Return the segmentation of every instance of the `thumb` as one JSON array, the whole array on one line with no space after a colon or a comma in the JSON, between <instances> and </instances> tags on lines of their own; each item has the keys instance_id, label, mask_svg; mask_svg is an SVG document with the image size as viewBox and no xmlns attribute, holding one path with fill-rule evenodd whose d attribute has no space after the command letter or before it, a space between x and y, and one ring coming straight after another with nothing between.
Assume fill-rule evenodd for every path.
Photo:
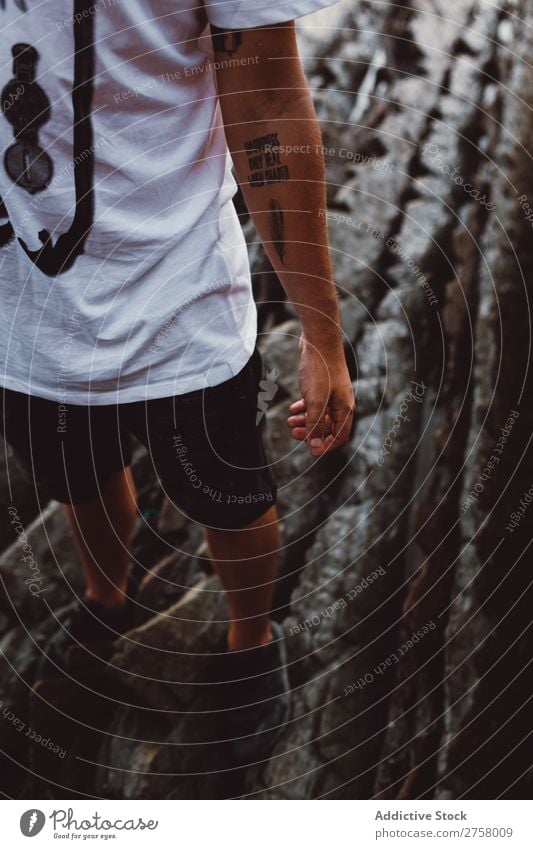
<instances>
[{"instance_id":1,"label":"thumb","mask_svg":"<svg viewBox=\"0 0 533 849\"><path fill-rule=\"evenodd\" d=\"M312 398L306 398L306 412L307 410L306 425L307 431L306 438L312 447L319 447L327 433L326 415L327 411L327 402Z\"/></svg>"}]
</instances>

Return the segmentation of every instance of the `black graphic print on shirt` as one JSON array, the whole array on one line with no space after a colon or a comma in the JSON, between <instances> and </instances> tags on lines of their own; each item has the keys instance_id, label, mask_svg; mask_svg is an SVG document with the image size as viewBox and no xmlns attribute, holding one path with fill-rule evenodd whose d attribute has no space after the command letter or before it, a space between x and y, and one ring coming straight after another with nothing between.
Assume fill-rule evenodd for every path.
<instances>
[{"instance_id":1,"label":"black graphic print on shirt","mask_svg":"<svg viewBox=\"0 0 533 849\"><path fill-rule=\"evenodd\" d=\"M0 225L0 247L4 247L6 245L12 240L14 233L12 226L9 221L5 224ZM3 201L0 197L0 219L8 219L8 214Z\"/></svg>"},{"instance_id":2,"label":"black graphic print on shirt","mask_svg":"<svg viewBox=\"0 0 533 849\"><path fill-rule=\"evenodd\" d=\"M94 17L86 0L74 0L73 28L74 42L74 67L72 93L73 121L73 169L76 203L73 221L67 232L61 234L54 245L50 231L43 229L37 234L43 247L32 251L20 236L18 241L32 262L46 275L55 276L70 269L84 249L86 240L94 222L94 151L91 113L94 82ZM47 96L41 87L34 82L35 67L39 55L32 45L18 44L13 47L15 77L2 91L2 104L5 118L13 124L16 140L6 153L4 165L11 179L30 193L40 192L49 184L53 168L50 156L38 147L36 135L39 127L47 120L53 120ZM0 244L5 239L8 224L0 228ZM18 120L16 107L21 100L24 105L18 111ZM20 81L21 74L26 75L26 81ZM8 102L12 104L8 110L3 108Z\"/></svg>"},{"instance_id":3,"label":"black graphic print on shirt","mask_svg":"<svg viewBox=\"0 0 533 849\"><path fill-rule=\"evenodd\" d=\"M18 8L22 11L27 11L27 9L26 0L13 0L13 1ZM6 0L0 0L0 9L5 9L6 7Z\"/></svg>"},{"instance_id":4,"label":"black graphic print on shirt","mask_svg":"<svg viewBox=\"0 0 533 849\"><path fill-rule=\"evenodd\" d=\"M47 96L41 87L35 82L36 66L38 59L38 52L31 45L20 43L12 47L13 63L13 78L6 84L1 94L1 112L13 128L15 141L4 153L4 166L12 181L31 194L43 191L49 184L53 174L52 158L38 145L38 129L50 119L50 104Z\"/></svg>"}]
</instances>

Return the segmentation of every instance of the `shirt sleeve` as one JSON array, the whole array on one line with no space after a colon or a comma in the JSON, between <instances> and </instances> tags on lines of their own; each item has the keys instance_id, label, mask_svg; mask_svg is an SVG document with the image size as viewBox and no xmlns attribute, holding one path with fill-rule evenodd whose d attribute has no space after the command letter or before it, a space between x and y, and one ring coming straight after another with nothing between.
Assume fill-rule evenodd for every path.
<instances>
[{"instance_id":1,"label":"shirt sleeve","mask_svg":"<svg viewBox=\"0 0 533 849\"><path fill-rule=\"evenodd\" d=\"M335 5L339 0L203 0L204 9L210 23L220 28L243 29L257 27L291 20L329 6Z\"/></svg>"}]
</instances>

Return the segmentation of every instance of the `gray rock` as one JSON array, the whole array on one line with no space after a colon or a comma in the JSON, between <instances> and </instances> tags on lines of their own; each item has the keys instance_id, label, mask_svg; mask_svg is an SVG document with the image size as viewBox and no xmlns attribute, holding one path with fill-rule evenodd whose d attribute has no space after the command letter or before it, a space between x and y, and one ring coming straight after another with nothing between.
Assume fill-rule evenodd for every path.
<instances>
[{"instance_id":1,"label":"gray rock","mask_svg":"<svg viewBox=\"0 0 533 849\"><path fill-rule=\"evenodd\" d=\"M128 632L116 642L117 651L110 663L125 686L139 694L143 702L157 708L170 708L173 703L184 708L190 700L196 696L209 666L211 653L222 650L228 621L224 594L217 579L203 579L185 594L181 600L134 630Z\"/></svg>"},{"instance_id":2,"label":"gray rock","mask_svg":"<svg viewBox=\"0 0 533 849\"><path fill-rule=\"evenodd\" d=\"M5 481L6 485L0 490L0 515L9 519L8 507L15 507L23 521L28 525L39 513L39 502L35 492L34 484L22 470L10 446L0 438L0 480ZM13 533L9 521L0 523L0 550L6 549L13 541Z\"/></svg>"},{"instance_id":3,"label":"gray rock","mask_svg":"<svg viewBox=\"0 0 533 849\"><path fill-rule=\"evenodd\" d=\"M142 620L146 620L156 613L164 611L182 598L188 590L197 584L204 578L209 570L207 566L208 561L198 558L197 553L188 553L184 551L178 551L167 556L147 573L141 582L136 594L136 608L142 608Z\"/></svg>"},{"instance_id":4,"label":"gray rock","mask_svg":"<svg viewBox=\"0 0 533 849\"><path fill-rule=\"evenodd\" d=\"M386 716L384 694L387 677L370 671L388 656L386 601L402 575L392 567L392 558L400 539L391 527L387 536L376 532L376 522L381 528L394 514L397 505L389 501L388 507L372 520L369 504L339 509L318 533L315 543L308 553L306 566L292 600L290 617L285 624L289 653L291 679L294 689L292 718L283 739L276 748L268 768L251 779L255 794L262 798L315 798L324 794L337 798L351 798L366 794L364 773L379 752L379 735L374 735ZM350 686L365 674L372 677L371 683L357 690Z\"/></svg>"},{"instance_id":5,"label":"gray rock","mask_svg":"<svg viewBox=\"0 0 533 849\"><path fill-rule=\"evenodd\" d=\"M38 624L30 624L23 619L0 640L0 663L2 684L0 691L0 748L5 768L2 772L3 778L0 782L0 789L7 795L13 798L24 791L28 778L25 771L28 766L29 742L26 736L32 727L29 709L29 697L34 681L36 666L46 641L57 628L57 621L54 615L43 620Z\"/></svg>"},{"instance_id":6,"label":"gray rock","mask_svg":"<svg viewBox=\"0 0 533 849\"><path fill-rule=\"evenodd\" d=\"M445 721L445 744L438 762L438 798L454 797L459 793L475 798L490 798L495 794L513 798L527 798L532 790L525 743L529 720L525 706L532 696L530 676L525 672L532 649L529 634L531 596L529 566L522 553L531 540L531 524L525 517L511 533L505 527L531 484L531 431L533 427L532 405L521 402L522 393L531 394L531 376L526 373L524 355L529 349L529 330L524 319L532 294L531 226L510 187L516 184L529 199L533 196L533 182L527 154L520 140L531 138L531 112L522 108L520 97L531 98L531 81L523 63L531 50L530 30L515 30L514 48L520 58L510 70L511 78L505 82L516 95L506 101L502 122L504 128L494 156L505 172L492 169L491 182L498 218L490 215L482 246L485 262L480 271L479 307L475 329L476 358L473 370L474 390L472 415L466 446L466 466L460 502L461 554L454 576L451 608L447 631L445 706L454 705ZM498 224L506 221L506 231ZM497 460L487 469L492 457Z\"/></svg>"},{"instance_id":7,"label":"gray rock","mask_svg":"<svg viewBox=\"0 0 533 849\"><path fill-rule=\"evenodd\" d=\"M371 414L379 411L384 402L384 383L382 379L375 377L373 378L362 378L354 382L353 386L357 404L357 414L358 418L362 418Z\"/></svg>"},{"instance_id":8,"label":"gray rock","mask_svg":"<svg viewBox=\"0 0 533 849\"><path fill-rule=\"evenodd\" d=\"M38 518L27 527L17 539L0 557L0 606L10 618L14 609L29 622L38 622L48 615L50 608L55 609L72 601L73 597L83 592L84 584L82 569L79 565L62 506L51 501ZM35 583L31 592L29 588L32 579ZM30 558L25 563L23 557ZM30 548L24 550L24 544Z\"/></svg>"},{"instance_id":9,"label":"gray rock","mask_svg":"<svg viewBox=\"0 0 533 849\"><path fill-rule=\"evenodd\" d=\"M278 390L283 389L281 394L289 398L291 403L300 398L298 375L299 359L299 341L301 334L301 326L298 320L290 320L276 326L265 336L260 339L260 349L263 359L265 376L270 372L277 391L272 398L272 404L278 401Z\"/></svg>"},{"instance_id":10,"label":"gray rock","mask_svg":"<svg viewBox=\"0 0 533 849\"><path fill-rule=\"evenodd\" d=\"M390 404L393 398L415 377L414 370L414 357L415 351L414 342L408 324L403 320L390 319L367 325L357 348L357 354L358 374L360 378L380 377L384 378L384 390L386 403Z\"/></svg>"},{"instance_id":11,"label":"gray rock","mask_svg":"<svg viewBox=\"0 0 533 849\"><path fill-rule=\"evenodd\" d=\"M160 534L167 535L181 531L186 528L190 520L176 505L165 496L163 500L157 525L157 528Z\"/></svg>"}]
</instances>

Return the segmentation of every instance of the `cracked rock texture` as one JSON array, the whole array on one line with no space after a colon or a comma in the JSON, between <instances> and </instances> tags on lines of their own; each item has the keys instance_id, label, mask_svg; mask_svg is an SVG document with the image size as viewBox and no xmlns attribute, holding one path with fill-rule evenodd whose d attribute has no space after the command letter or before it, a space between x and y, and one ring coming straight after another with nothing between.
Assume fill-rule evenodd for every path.
<instances>
[{"instance_id":1,"label":"cracked rock texture","mask_svg":"<svg viewBox=\"0 0 533 849\"><path fill-rule=\"evenodd\" d=\"M29 596L13 528L3 529L0 563L0 622L2 791L9 796L133 798L381 798L386 799L531 798L532 599L530 546L533 511L525 497L533 482L531 352L532 242L533 171L528 147L533 137L533 7L525 0L412 0L399 6L347 0L301 24L300 40L322 127L328 180L329 225L348 360L358 397L358 418L350 445L318 463L288 437L285 421L289 401L297 398L298 324L244 214L243 220L253 265L265 369L275 375L277 389L266 414L267 447L278 479L283 542L274 614L286 631L293 698L289 723L268 760L238 772L229 767L222 719L209 712L209 686L228 614L199 529L163 499L140 450L133 469L141 493L133 569L139 584L135 629L117 642L105 677L94 657L85 663L84 705L67 685L59 694L29 693L36 660L61 611L83 587L59 504L40 505L10 457L3 458L11 483L3 502L16 505L47 587L41 598ZM63 759L29 745L16 722L41 728L68 752Z\"/></svg>"}]
</instances>

